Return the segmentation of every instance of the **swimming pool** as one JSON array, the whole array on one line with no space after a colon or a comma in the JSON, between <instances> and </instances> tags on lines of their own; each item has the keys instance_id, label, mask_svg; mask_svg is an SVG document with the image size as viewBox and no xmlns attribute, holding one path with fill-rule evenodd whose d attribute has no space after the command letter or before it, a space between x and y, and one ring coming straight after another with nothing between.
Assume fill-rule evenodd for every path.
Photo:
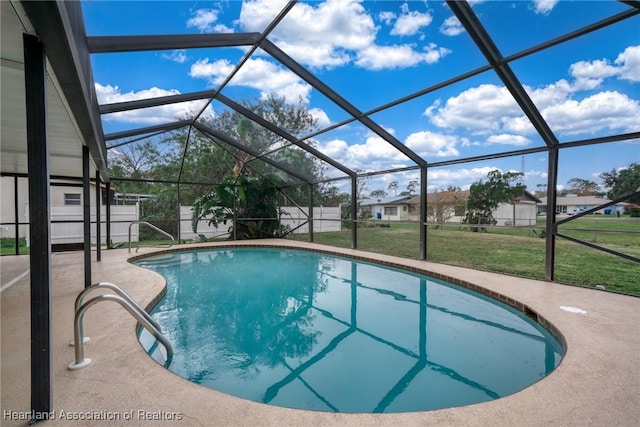
<instances>
[{"instance_id":1,"label":"swimming pool","mask_svg":"<svg viewBox=\"0 0 640 427\"><path fill-rule=\"evenodd\" d=\"M563 354L562 346L547 330L514 308L483 295L430 277L390 267L323 253L289 249L236 247L178 252L137 260L136 264L162 274L167 279L167 292L151 312L174 346L175 354L169 370L206 387L258 402L287 407L336 412L404 412L437 409L487 401L514 393L545 377L559 364ZM150 342L143 332L141 341L148 349Z\"/></svg>"}]
</instances>

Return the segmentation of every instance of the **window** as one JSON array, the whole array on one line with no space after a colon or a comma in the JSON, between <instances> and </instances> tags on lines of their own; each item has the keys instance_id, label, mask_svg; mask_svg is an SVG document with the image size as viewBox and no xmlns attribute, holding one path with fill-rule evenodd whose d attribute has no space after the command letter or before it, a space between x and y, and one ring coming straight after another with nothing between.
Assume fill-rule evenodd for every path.
<instances>
[{"instance_id":1,"label":"window","mask_svg":"<svg viewBox=\"0 0 640 427\"><path fill-rule=\"evenodd\" d=\"M398 212L398 210L397 206L385 206L384 209L384 215L395 216L397 216Z\"/></svg>"},{"instance_id":2,"label":"window","mask_svg":"<svg viewBox=\"0 0 640 427\"><path fill-rule=\"evenodd\" d=\"M81 194L77 194L65 193L64 196L64 205L81 205Z\"/></svg>"},{"instance_id":3,"label":"window","mask_svg":"<svg viewBox=\"0 0 640 427\"><path fill-rule=\"evenodd\" d=\"M454 209L454 215L457 216L465 216L465 206L455 206Z\"/></svg>"}]
</instances>

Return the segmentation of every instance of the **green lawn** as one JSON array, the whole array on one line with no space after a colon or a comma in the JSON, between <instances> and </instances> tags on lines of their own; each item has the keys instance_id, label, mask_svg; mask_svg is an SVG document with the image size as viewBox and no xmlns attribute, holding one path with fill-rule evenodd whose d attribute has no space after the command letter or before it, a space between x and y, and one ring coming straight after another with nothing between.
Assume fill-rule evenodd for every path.
<instances>
[{"instance_id":1,"label":"green lawn","mask_svg":"<svg viewBox=\"0 0 640 427\"><path fill-rule=\"evenodd\" d=\"M0 238L0 255L15 255L15 238ZM19 238L19 254L29 254L29 249L26 245L25 238Z\"/></svg>"},{"instance_id":2,"label":"green lawn","mask_svg":"<svg viewBox=\"0 0 640 427\"><path fill-rule=\"evenodd\" d=\"M530 229L502 228L493 228L483 232L474 233L459 225L448 225L437 229L429 228L427 234L427 258L431 261L539 279L544 279L545 253L545 240ZM559 238L556 245L556 258L555 281L590 287L602 285L611 290L640 295L640 264ZM609 218L598 216L590 216L572 221L559 227L559 232L581 239L640 258L640 218ZM412 258L419 258L420 253L418 224L414 223L392 223L389 228L368 227L358 229L358 249ZM339 232L325 233L315 233L314 238L315 242L328 245L347 248L351 246L351 230L344 230ZM2 239L2 255L14 253L14 239ZM541 217L538 221L536 233L544 228L545 218ZM166 241L145 241L142 245L164 245ZM295 240L308 240L307 235L295 235ZM21 253L29 253L21 238Z\"/></svg>"},{"instance_id":3,"label":"green lawn","mask_svg":"<svg viewBox=\"0 0 640 427\"><path fill-rule=\"evenodd\" d=\"M519 229L492 229L485 233L474 233L462 227L455 226L436 229L429 228L427 232L427 258L431 261L539 279L544 279L545 253L545 240L529 230ZM602 285L611 290L640 295L640 264L559 238L556 245L556 258L555 281L590 287ZM420 257L418 224L392 223L390 228L358 228L358 249L413 258ZM565 233L588 240L629 255L640 257L640 222L634 218L623 222L598 219L599 232L585 231ZM350 229L339 232L314 234L314 242L341 247L350 247ZM579 228L585 230L593 227L593 219L579 219L559 229ZM296 240L307 240L307 235L297 235ZM603 230L625 232L613 234L604 234ZM544 218L539 225L544 227Z\"/></svg>"}]
</instances>

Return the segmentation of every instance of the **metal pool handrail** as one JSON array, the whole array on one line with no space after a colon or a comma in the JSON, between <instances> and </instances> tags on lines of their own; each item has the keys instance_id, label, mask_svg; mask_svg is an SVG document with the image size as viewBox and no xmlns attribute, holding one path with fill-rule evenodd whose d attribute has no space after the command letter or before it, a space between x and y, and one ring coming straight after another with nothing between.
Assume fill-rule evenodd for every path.
<instances>
[{"instance_id":1,"label":"metal pool handrail","mask_svg":"<svg viewBox=\"0 0 640 427\"><path fill-rule=\"evenodd\" d=\"M79 311L87 294L95 290L106 288L116 292L118 295L124 299L144 316L146 320L160 331L161 329L160 325L138 304L123 290L115 284L107 282L99 282L84 289L77 297L75 301L75 306L74 313ZM86 343L91 339L83 334L83 327L81 323L80 328L80 335L83 336L83 343ZM75 345L75 339L70 342L71 347Z\"/></svg>"},{"instance_id":2,"label":"metal pool handrail","mask_svg":"<svg viewBox=\"0 0 640 427\"><path fill-rule=\"evenodd\" d=\"M172 247L175 241L173 236L165 231L161 229L146 221L134 221L130 223L128 233L128 251L131 252L131 228L134 224L138 224L147 225L153 229L170 238L171 242L167 247ZM138 252L140 245L136 249L136 253Z\"/></svg>"},{"instance_id":3,"label":"metal pool handrail","mask_svg":"<svg viewBox=\"0 0 640 427\"><path fill-rule=\"evenodd\" d=\"M94 297L85 303L75 312L74 323L75 361L69 364L68 369L73 370L80 369L89 365L92 359L84 357L84 345L82 333L82 327L83 317L86 311L93 305L103 301L113 301L118 303L122 306L140 323L165 347L167 355L164 366L168 367L172 361L173 355L173 348L170 342L166 338L153 324L148 321L138 308L131 304L125 299L116 295L107 294Z\"/></svg>"}]
</instances>

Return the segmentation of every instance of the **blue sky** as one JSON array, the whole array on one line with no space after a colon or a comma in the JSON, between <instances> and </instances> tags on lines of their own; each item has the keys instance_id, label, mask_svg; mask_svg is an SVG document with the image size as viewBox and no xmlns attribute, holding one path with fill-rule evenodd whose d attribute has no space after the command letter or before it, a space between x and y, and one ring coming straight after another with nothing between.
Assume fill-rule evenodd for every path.
<instances>
[{"instance_id":1,"label":"blue sky","mask_svg":"<svg viewBox=\"0 0 640 427\"><path fill-rule=\"evenodd\" d=\"M363 1L331 0L298 3L268 39L363 112L487 64L445 3L428 1ZM640 130L640 18L636 17L511 63L513 70L561 143ZM370 116L429 163L545 145L495 73L489 71ZM82 2L87 35L118 35L262 32L287 2L271 0L202 2L188 1L88 1ZM100 104L217 88L244 54L243 48L226 48L92 55L94 78ZM624 4L612 1L474 1L471 5L504 57L628 9ZM254 100L275 92L296 103L300 98L324 127L350 116L264 52L257 51L221 93L237 100ZM319 149L352 169L372 171L415 165L411 161L361 124L355 122L316 137ZM640 140L560 150L559 186L576 177L600 182L599 174L640 160ZM531 192L546 181L546 153L429 169L428 191L453 185L465 188L492 170L525 170L525 182ZM202 101L103 116L105 133L169 122L201 110ZM400 190L419 175L417 170L373 177L367 185L368 189L387 189L389 182L398 181ZM224 108L215 102L206 112L214 115ZM329 167L328 176L342 175Z\"/></svg>"}]
</instances>

